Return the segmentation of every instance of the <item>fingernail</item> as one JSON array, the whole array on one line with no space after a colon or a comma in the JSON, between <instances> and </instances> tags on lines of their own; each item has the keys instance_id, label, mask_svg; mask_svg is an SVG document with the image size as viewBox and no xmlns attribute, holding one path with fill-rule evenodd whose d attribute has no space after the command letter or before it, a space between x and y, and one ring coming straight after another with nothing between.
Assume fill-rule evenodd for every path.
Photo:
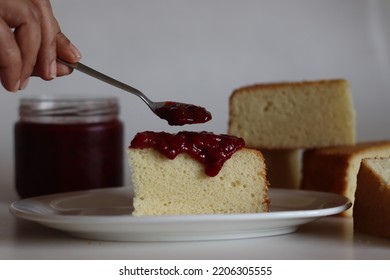
<instances>
[{"instance_id":1,"label":"fingernail","mask_svg":"<svg viewBox=\"0 0 390 280\"><path fill-rule=\"evenodd\" d=\"M76 46L75 47L72 43L70 44L73 54L77 60L80 60L81 56L82 57L81 53Z\"/></svg>"},{"instance_id":2,"label":"fingernail","mask_svg":"<svg viewBox=\"0 0 390 280\"><path fill-rule=\"evenodd\" d=\"M50 76L52 79L56 78L57 74L57 67L55 59L50 65Z\"/></svg>"},{"instance_id":3,"label":"fingernail","mask_svg":"<svg viewBox=\"0 0 390 280\"><path fill-rule=\"evenodd\" d=\"M19 90L21 81L19 80L18 80L13 89L12 92L17 92Z\"/></svg>"},{"instance_id":4,"label":"fingernail","mask_svg":"<svg viewBox=\"0 0 390 280\"><path fill-rule=\"evenodd\" d=\"M19 89L22 90L23 90L27 87L29 80L29 76L28 78L24 80L24 81L21 85Z\"/></svg>"}]
</instances>

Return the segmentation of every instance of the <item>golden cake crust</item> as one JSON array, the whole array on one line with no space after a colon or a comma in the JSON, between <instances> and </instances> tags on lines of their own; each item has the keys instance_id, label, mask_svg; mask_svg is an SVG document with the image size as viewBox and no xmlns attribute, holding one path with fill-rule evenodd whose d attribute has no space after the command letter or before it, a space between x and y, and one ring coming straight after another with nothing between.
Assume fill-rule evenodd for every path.
<instances>
[{"instance_id":1,"label":"golden cake crust","mask_svg":"<svg viewBox=\"0 0 390 280\"><path fill-rule=\"evenodd\" d=\"M344 86L348 86L348 84L347 80L339 78L339 79L322 80L304 81L297 81L291 82L293 81L276 82L262 83L258 83L246 86L240 87L234 90L232 94L232 95L239 94L253 90L262 89L267 89L278 90L292 87L299 88L304 88L308 85L314 86L317 87L325 87L330 85L339 84Z\"/></svg>"}]
</instances>

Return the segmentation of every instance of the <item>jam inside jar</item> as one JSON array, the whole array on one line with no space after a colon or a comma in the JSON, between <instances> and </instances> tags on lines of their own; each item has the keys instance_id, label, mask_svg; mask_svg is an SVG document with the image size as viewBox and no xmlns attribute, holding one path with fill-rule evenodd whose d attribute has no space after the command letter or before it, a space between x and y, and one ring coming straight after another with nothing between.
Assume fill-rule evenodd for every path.
<instances>
[{"instance_id":1,"label":"jam inside jar","mask_svg":"<svg viewBox=\"0 0 390 280\"><path fill-rule=\"evenodd\" d=\"M21 98L19 109L20 120L14 126L15 151L15 182L17 194L23 198L56 193L110 187L117 187L123 185L123 124L118 118L119 105L116 98Z\"/></svg>"}]
</instances>

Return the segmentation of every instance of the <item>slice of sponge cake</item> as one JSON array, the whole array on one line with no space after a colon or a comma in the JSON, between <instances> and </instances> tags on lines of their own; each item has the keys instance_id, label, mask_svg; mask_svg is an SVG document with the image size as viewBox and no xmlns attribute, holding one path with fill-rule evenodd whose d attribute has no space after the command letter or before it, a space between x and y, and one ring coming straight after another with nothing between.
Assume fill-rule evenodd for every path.
<instances>
[{"instance_id":1,"label":"slice of sponge cake","mask_svg":"<svg viewBox=\"0 0 390 280\"><path fill-rule=\"evenodd\" d=\"M357 187L355 201L353 210L354 230L360 232L385 237L390 237L390 158L370 158L368 159L363 159L357 177Z\"/></svg>"},{"instance_id":2,"label":"slice of sponge cake","mask_svg":"<svg viewBox=\"0 0 390 280\"><path fill-rule=\"evenodd\" d=\"M346 196L353 202L355 196L357 175L362 159L373 157L390 157L390 141L375 141L373 142L364 142L352 145L306 150L303 155L302 170L302 180L301 185L302 189L331 192ZM352 214L352 208L342 214L350 217Z\"/></svg>"},{"instance_id":3,"label":"slice of sponge cake","mask_svg":"<svg viewBox=\"0 0 390 280\"><path fill-rule=\"evenodd\" d=\"M205 165L185 151L178 153L171 159L157 150L155 146L164 146L166 151L177 145L175 144L177 137L186 137L179 133L170 137L154 138L154 144L144 146L145 141L140 145L135 144L137 137L133 140L128 152L134 187L134 216L165 215L202 214L225 213L248 213L265 212L269 210L268 188L265 165L262 154L258 151L241 147L229 156L216 174L210 176L205 173ZM226 135L215 135L207 133L194 133L207 137L220 138L231 137ZM205 144L195 141L189 146L202 150ZM221 147L213 146L208 152L212 154Z\"/></svg>"},{"instance_id":4,"label":"slice of sponge cake","mask_svg":"<svg viewBox=\"0 0 390 280\"><path fill-rule=\"evenodd\" d=\"M330 80L259 84L240 88L234 91L230 97L229 103L230 109L228 134L241 137L245 140L247 147L261 149L294 149L324 147L340 145L349 145L355 143L355 114L348 82L342 79Z\"/></svg>"}]
</instances>

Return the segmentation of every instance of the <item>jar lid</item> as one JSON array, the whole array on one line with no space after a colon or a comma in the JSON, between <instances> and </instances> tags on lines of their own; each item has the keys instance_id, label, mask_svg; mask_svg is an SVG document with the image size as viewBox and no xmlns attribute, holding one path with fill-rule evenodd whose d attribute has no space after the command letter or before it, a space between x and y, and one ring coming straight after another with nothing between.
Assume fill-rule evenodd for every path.
<instances>
[{"instance_id":1,"label":"jar lid","mask_svg":"<svg viewBox=\"0 0 390 280\"><path fill-rule=\"evenodd\" d=\"M22 120L36 122L60 122L64 123L75 122L92 122L105 121L116 117L119 113L119 106L117 98L113 97L85 97L63 96L59 97L47 96L42 96L38 97L20 98L19 115Z\"/></svg>"}]
</instances>

